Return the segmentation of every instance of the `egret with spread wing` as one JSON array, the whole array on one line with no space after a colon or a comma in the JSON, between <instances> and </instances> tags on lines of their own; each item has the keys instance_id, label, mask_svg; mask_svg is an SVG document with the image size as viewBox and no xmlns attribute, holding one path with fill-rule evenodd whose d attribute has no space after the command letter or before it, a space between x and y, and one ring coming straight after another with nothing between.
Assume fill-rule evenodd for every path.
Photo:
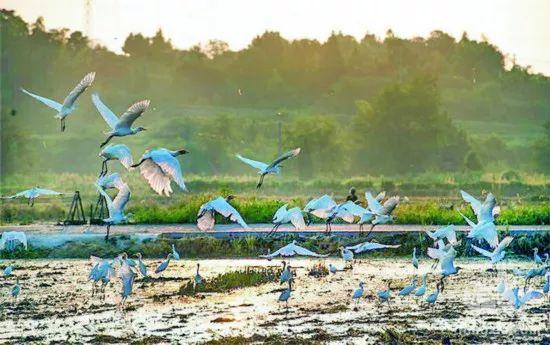
<instances>
[{"instance_id":1,"label":"egret with spread wing","mask_svg":"<svg viewBox=\"0 0 550 345\"><path fill-rule=\"evenodd\" d=\"M388 245L382 244L375 242L364 242L354 246L350 246L346 247L346 249L354 251L356 255L357 254L368 251L380 249L393 248L398 248L401 246L399 245Z\"/></svg>"},{"instance_id":2,"label":"egret with spread wing","mask_svg":"<svg viewBox=\"0 0 550 345\"><path fill-rule=\"evenodd\" d=\"M305 222L300 208L296 207L287 210L288 204L285 204L279 208L274 215L272 221L274 226L268 235L270 235L277 230L280 225L291 222L295 228L300 230L306 227Z\"/></svg>"},{"instance_id":3,"label":"egret with spread wing","mask_svg":"<svg viewBox=\"0 0 550 345\"><path fill-rule=\"evenodd\" d=\"M109 214L109 217L103 220L107 226L107 230L105 240L108 240L111 225L123 223L128 221L128 216L124 214L124 209L130 198L130 190L127 184L118 179L116 182L113 182L113 187L119 190L114 200L105 192L105 187L96 184L99 193L103 195L106 201Z\"/></svg>"},{"instance_id":4,"label":"egret with spread wing","mask_svg":"<svg viewBox=\"0 0 550 345\"><path fill-rule=\"evenodd\" d=\"M95 76L95 72L91 72L86 75L67 96L64 100L62 104L55 101L32 93L22 88L21 89L24 93L32 97L46 105L51 108L57 111L55 118L60 119L61 125L61 131L65 131L65 120L68 115L75 111L76 107L75 103L79 96L91 85L94 80Z\"/></svg>"},{"instance_id":5,"label":"egret with spread wing","mask_svg":"<svg viewBox=\"0 0 550 345\"><path fill-rule=\"evenodd\" d=\"M180 155L188 153L185 149L175 151L164 149L166 148L159 148L150 150L144 153L140 161L136 164L132 165L132 167L140 167L141 174L148 182L152 189L160 195L170 196L173 191L171 187L171 181L174 181L183 191L187 191L183 177L181 166L176 157Z\"/></svg>"},{"instance_id":6,"label":"egret with spread wing","mask_svg":"<svg viewBox=\"0 0 550 345\"><path fill-rule=\"evenodd\" d=\"M329 255L324 255L318 254L296 244L295 239L294 241L274 252L270 254L266 255L260 255L260 257L271 259L278 256L287 257L291 257L297 255L303 256L320 257L326 257Z\"/></svg>"},{"instance_id":7,"label":"egret with spread wing","mask_svg":"<svg viewBox=\"0 0 550 345\"><path fill-rule=\"evenodd\" d=\"M106 175L108 171L107 166L107 162L110 160L119 160L122 165L127 169L131 169L130 168L133 163L133 160L130 149L126 145L122 144L118 144L114 145L109 145L100 152L99 156L103 158L102 168L100 176Z\"/></svg>"},{"instance_id":8,"label":"egret with spread wing","mask_svg":"<svg viewBox=\"0 0 550 345\"><path fill-rule=\"evenodd\" d=\"M337 205L331 197L326 194L318 198L313 199L308 202L304 208L304 212L309 213L319 218L323 219L327 219L330 213ZM311 219L308 215L308 226L311 222Z\"/></svg>"},{"instance_id":9,"label":"egret with spread wing","mask_svg":"<svg viewBox=\"0 0 550 345\"><path fill-rule=\"evenodd\" d=\"M494 268L496 274L496 264L502 260L506 254L505 250L512 241L514 237L508 236L504 238L492 252L485 250L474 245L471 245L473 249L482 255L489 258Z\"/></svg>"},{"instance_id":10,"label":"egret with spread wing","mask_svg":"<svg viewBox=\"0 0 550 345\"><path fill-rule=\"evenodd\" d=\"M202 205L199 210L197 217L197 225L199 229L205 231L214 229L215 221L215 213L218 213L234 222L236 222L244 228L248 228L248 226L237 210L232 206L228 202L235 197L230 195L227 198L219 197L208 202Z\"/></svg>"},{"instance_id":11,"label":"egret with spread wing","mask_svg":"<svg viewBox=\"0 0 550 345\"><path fill-rule=\"evenodd\" d=\"M34 206L34 201L37 197L42 196L48 196L52 195L57 196L57 195L61 195L64 193L57 192L52 190L40 188L38 187L34 187L30 189L23 191L11 196L1 198L8 199L18 198L22 197L28 199L28 205L33 206Z\"/></svg>"},{"instance_id":12,"label":"egret with spread wing","mask_svg":"<svg viewBox=\"0 0 550 345\"><path fill-rule=\"evenodd\" d=\"M269 164L253 160L243 157L239 154L235 155L238 159L254 168L259 170L260 178L257 188L260 188L263 182L265 175L272 174L279 174L281 169L280 163L290 158L297 156L300 152L301 148L297 148L282 155Z\"/></svg>"},{"instance_id":13,"label":"egret with spread wing","mask_svg":"<svg viewBox=\"0 0 550 345\"><path fill-rule=\"evenodd\" d=\"M133 104L118 118L101 100L97 94L92 94L92 101L103 118L107 123L111 129L111 131L107 132L108 136L107 139L99 146L101 147L105 146L113 137L118 136L118 137L136 134L147 129L143 127L132 127L133 123L148 107L151 101L147 100L143 100Z\"/></svg>"}]
</instances>

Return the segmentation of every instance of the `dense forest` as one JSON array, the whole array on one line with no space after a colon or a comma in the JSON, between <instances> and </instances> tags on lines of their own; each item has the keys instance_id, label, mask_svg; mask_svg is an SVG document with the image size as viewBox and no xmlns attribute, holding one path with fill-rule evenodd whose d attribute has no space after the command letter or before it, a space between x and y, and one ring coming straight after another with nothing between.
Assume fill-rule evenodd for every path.
<instances>
[{"instance_id":1,"label":"dense forest","mask_svg":"<svg viewBox=\"0 0 550 345\"><path fill-rule=\"evenodd\" d=\"M46 30L42 18L29 25L12 11L1 10L1 173L7 174L37 171L96 173L101 165L97 155L107 127L89 99L94 91L118 114L134 102L150 98L151 106L137 122L149 130L132 137L116 138L112 142L129 144L136 160L145 149L158 146L174 149L185 147L191 154L184 157L184 171L201 174L242 174L253 172L233 157L237 152L254 159L268 161L276 156L279 122L282 129L282 150L302 146L301 158L287 163L296 169L286 169L285 174L307 178L317 176L353 176L384 174L405 174L430 171L532 171L550 172L550 79L518 65L487 40L476 41L465 35L457 39L441 31L433 31L427 38L402 39L388 31L383 39L367 34L360 40L336 31L324 42L308 39L289 41L276 32L266 32L254 38L247 48L232 52L223 41L213 41L184 50L175 48L160 30L152 38L133 33L125 39L122 56L92 42L81 33L67 30ZM91 70L97 73L95 83L78 102L79 109L68 118L66 132L61 133L53 111L19 91L19 87L61 101L83 76Z\"/></svg>"}]
</instances>

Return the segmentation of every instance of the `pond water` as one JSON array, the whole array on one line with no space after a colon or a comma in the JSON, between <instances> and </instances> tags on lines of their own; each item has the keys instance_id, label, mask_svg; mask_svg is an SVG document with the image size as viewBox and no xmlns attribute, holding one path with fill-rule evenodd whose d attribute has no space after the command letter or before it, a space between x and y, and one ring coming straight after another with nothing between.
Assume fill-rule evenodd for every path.
<instances>
[{"instance_id":1,"label":"pond water","mask_svg":"<svg viewBox=\"0 0 550 345\"><path fill-rule=\"evenodd\" d=\"M20 278L22 293L16 302L7 296L15 277L0 277L0 342L95 342L102 343L154 339L154 343L196 343L228 336L257 337L271 335L319 340L324 343L380 343L392 333L409 342L439 342L449 336L453 343L540 343L544 337L550 337L550 304L548 298L534 300L519 310L502 301L496 293L496 286L503 276L510 283L523 287L523 279L513 276L512 269L532 267L532 262L508 260L500 265L498 275L487 271L488 262L477 260L457 260L463 271L446 281L445 289L434 306L425 305L425 296L434 291L438 275L428 275L428 291L424 297L398 297L396 292L410 282L413 275L430 271L431 262L424 259L418 272L407 259L364 259L356 262L352 269L321 278L307 276L307 269L320 261L305 259L290 259L297 275L288 307L277 301L282 286L274 283L222 293L211 294L199 293L195 297L178 296L178 288L194 276L197 261L187 260L173 261L164 273L148 282L137 278L134 291L122 311L119 307L121 284L118 278L107 288L104 299L99 295L92 296L92 285L86 280L91 266L88 260L14 260L14 275ZM280 261L245 259L201 260L201 274L206 280L221 273L251 266L280 266ZM350 297L360 280L364 282L367 298L361 299L356 308ZM391 279L392 296L389 304L377 302L376 291L385 289ZM531 287L541 290L544 281L539 277L531 281ZM332 258L321 261L341 268L344 264L340 260ZM151 273L161 260L146 261Z\"/></svg>"}]
</instances>

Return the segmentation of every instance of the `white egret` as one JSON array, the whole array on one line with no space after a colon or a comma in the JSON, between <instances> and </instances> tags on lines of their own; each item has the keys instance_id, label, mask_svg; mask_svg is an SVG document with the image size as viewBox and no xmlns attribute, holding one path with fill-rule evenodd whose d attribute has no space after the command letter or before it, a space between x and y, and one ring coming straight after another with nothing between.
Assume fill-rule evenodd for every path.
<instances>
[{"instance_id":1,"label":"white egret","mask_svg":"<svg viewBox=\"0 0 550 345\"><path fill-rule=\"evenodd\" d=\"M280 275L280 284L287 282L293 278L293 274L292 273L290 264L287 265L286 261L282 261L283 267L283 269Z\"/></svg>"},{"instance_id":2,"label":"white egret","mask_svg":"<svg viewBox=\"0 0 550 345\"><path fill-rule=\"evenodd\" d=\"M388 282L388 287L386 290L378 291L377 294L378 297L381 302L387 302L389 306L389 302L391 295L391 282L392 281Z\"/></svg>"},{"instance_id":3,"label":"white egret","mask_svg":"<svg viewBox=\"0 0 550 345\"><path fill-rule=\"evenodd\" d=\"M457 240L456 233L454 225L450 224L452 225L445 226L447 227L440 228L432 232L425 230L426 234L432 239L436 241L440 239L446 238L448 242L452 244L452 245L456 245L458 243Z\"/></svg>"},{"instance_id":4,"label":"white egret","mask_svg":"<svg viewBox=\"0 0 550 345\"><path fill-rule=\"evenodd\" d=\"M543 287L543 292L548 294L550 291L550 274L546 274L546 281Z\"/></svg>"},{"instance_id":5,"label":"white egret","mask_svg":"<svg viewBox=\"0 0 550 345\"><path fill-rule=\"evenodd\" d=\"M363 229L364 224L372 222L375 217L375 215L368 205L367 193L371 194L369 193L371 192L367 192L366 191L365 196L367 200L367 208L364 209L364 213L360 216L360 220L358 222L360 231L364 230ZM380 202L384 199L386 195L386 191L381 191L374 199L379 202Z\"/></svg>"},{"instance_id":6,"label":"white egret","mask_svg":"<svg viewBox=\"0 0 550 345\"><path fill-rule=\"evenodd\" d=\"M296 244L295 240L290 243L274 252L266 255L260 255L260 257L265 258L272 259L278 256L285 257L291 257L297 255L303 256L320 257L326 257L329 255L321 255L307 249Z\"/></svg>"},{"instance_id":7,"label":"white egret","mask_svg":"<svg viewBox=\"0 0 550 345\"><path fill-rule=\"evenodd\" d=\"M539 276L543 277L547 272L550 268L546 267L543 267L539 268L535 268L524 271L516 270L512 271L515 275L524 277L525 281L524 290L528 287L527 286L532 278Z\"/></svg>"},{"instance_id":8,"label":"white egret","mask_svg":"<svg viewBox=\"0 0 550 345\"><path fill-rule=\"evenodd\" d=\"M304 212L309 213L319 218L324 219L328 218L329 215L333 208L337 206L336 202L329 196L326 194L318 198L310 200L304 207ZM308 214L308 225L311 223L311 219Z\"/></svg>"},{"instance_id":9,"label":"white egret","mask_svg":"<svg viewBox=\"0 0 550 345\"><path fill-rule=\"evenodd\" d=\"M203 284L204 280L200 274L199 272L200 266L199 262L198 264L197 262L197 267L195 277L194 275L193 286L194 292L196 292L197 287Z\"/></svg>"},{"instance_id":10,"label":"white egret","mask_svg":"<svg viewBox=\"0 0 550 345\"><path fill-rule=\"evenodd\" d=\"M414 277L411 281L411 283L403 288L403 289L399 291L398 295L401 296L407 296L413 291L416 289L416 277Z\"/></svg>"},{"instance_id":11,"label":"white egret","mask_svg":"<svg viewBox=\"0 0 550 345\"><path fill-rule=\"evenodd\" d=\"M334 265L330 264L329 265L329 269L330 273L335 274L336 274L338 270Z\"/></svg>"},{"instance_id":12,"label":"white egret","mask_svg":"<svg viewBox=\"0 0 550 345\"><path fill-rule=\"evenodd\" d=\"M436 291L427 296L426 301L429 304L433 305L436 301L439 295L442 290L440 290L440 284L437 284L436 287Z\"/></svg>"},{"instance_id":13,"label":"white egret","mask_svg":"<svg viewBox=\"0 0 550 345\"><path fill-rule=\"evenodd\" d=\"M543 293L535 290L531 290L524 292L524 293L520 298L519 293L519 289L520 288L516 287L512 289L513 293L513 298L509 300L511 304L514 305L515 309L519 309L525 304L531 300L534 299L542 298L544 296Z\"/></svg>"},{"instance_id":14,"label":"white egret","mask_svg":"<svg viewBox=\"0 0 550 345\"><path fill-rule=\"evenodd\" d=\"M15 300L18 297L21 291L21 287L19 281L19 277L17 277L16 280L16 284L12 287L11 291L11 295Z\"/></svg>"},{"instance_id":15,"label":"white egret","mask_svg":"<svg viewBox=\"0 0 550 345\"><path fill-rule=\"evenodd\" d=\"M183 177L180 162L175 158L178 156L189 152L183 149L181 150L173 151L162 148L148 150L143 154L140 160L137 164L132 165L134 168L139 166L141 174L148 182L152 189L160 195L170 196L173 191L171 187L171 181L173 180L183 191L187 191Z\"/></svg>"},{"instance_id":16,"label":"white egret","mask_svg":"<svg viewBox=\"0 0 550 345\"><path fill-rule=\"evenodd\" d=\"M176 260L180 260L180 255L177 251L175 247L175 244L172 244L172 257Z\"/></svg>"},{"instance_id":17,"label":"white egret","mask_svg":"<svg viewBox=\"0 0 550 345\"><path fill-rule=\"evenodd\" d=\"M172 253L169 253L164 261L161 262L155 270L155 273L158 274L164 271L168 266L172 257Z\"/></svg>"},{"instance_id":18,"label":"white egret","mask_svg":"<svg viewBox=\"0 0 550 345\"><path fill-rule=\"evenodd\" d=\"M199 229L205 231L214 229L215 221L215 213L219 213L224 217L234 222L236 222L244 228L248 228L248 226L237 210L228 202L235 198L231 195L226 198L219 197L208 202L202 205L199 210L197 216L197 225Z\"/></svg>"},{"instance_id":19,"label":"white egret","mask_svg":"<svg viewBox=\"0 0 550 345\"><path fill-rule=\"evenodd\" d=\"M512 241L514 237L508 236L504 238L492 252L485 250L474 245L471 245L472 248L482 255L490 259L496 273L496 264L503 259L506 253L505 249Z\"/></svg>"},{"instance_id":20,"label":"white egret","mask_svg":"<svg viewBox=\"0 0 550 345\"><path fill-rule=\"evenodd\" d=\"M278 299L279 302L285 302L286 304L287 309L288 307L288 301L291 296L292 286L292 280L289 280L288 283L288 288L282 291Z\"/></svg>"},{"instance_id":21,"label":"white egret","mask_svg":"<svg viewBox=\"0 0 550 345\"><path fill-rule=\"evenodd\" d=\"M368 242L368 241L353 246L349 246L345 248L351 250L356 254L357 254L368 251L380 249L394 248L398 248L401 246L399 245L388 245L382 244L375 242Z\"/></svg>"},{"instance_id":22,"label":"white egret","mask_svg":"<svg viewBox=\"0 0 550 345\"><path fill-rule=\"evenodd\" d=\"M274 215L272 219L274 226L271 230L268 235L270 235L274 232L283 224L291 222L296 229L300 230L305 228L305 222L300 208L296 207L287 210L288 204L285 204L279 208Z\"/></svg>"},{"instance_id":23,"label":"white egret","mask_svg":"<svg viewBox=\"0 0 550 345\"><path fill-rule=\"evenodd\" d=\"M336 205L329 213L326 220L327 232L331 231L331 225L334 219L340 218L341 219L348 223L352 223L355 221L355 217L361 217L367 210L359 205L358 205L351 201L348 201L343 203Z\"/></svg>"},{"instance_id":24,"label":"white egret","mask_svg":"<svg viewBox=\"0 0 550 345\"><path fill-rule=\"evenodd\" d=\"M423 277L422 281L423 281L422 285L415 291L415 296L419 297L424 295L426 291L427 287L427 274L424 274Z\"/></svg>"},{"instance_id":25,"label":"white egret","mask_svg":"<svg viewBox=\"0 0 550 345\"><path fill-rule=\"evenodd\" d=\"M67 96L64 100L62 104L55 101L32 93L22 88L21 87L21 91L34 98L51 108L57 111L55 118L60 119L61 127L61 131L65 131L65 121L66 117L76 110L76 105L75 103L79 96L91 85L94 80L95 76L95 72L91 72L86 75Z\"/></svg>"},{"instance_id":26,"label":"white egret","mask_svg":"<svg viewBox=\"0 0 550 345\"><path fill-rule=\"evenodd\" d=\"M98 191L105 199L109 213L109 217L102 220L107 226L107 228L105 240L108 240L109 236L110 230L111 225L123 223L128 221L128 216L124 214L124 210L130 198L131 193L129 188L127 184L120 180L113 186L119 190L114 200L110 197L100 185L96 185Z\"/></svg>"},{"instance_id":27,"label":"white egret","mask_svg":"<svg viewBox=\"0 0 550 345\"><path fill-rule=\"evenodd\" d=\"M394 210L398 206L400 198L398 196L394 196L387 199L383 204L375 198L374 198L370 192L365 193L368 205L368 209L374 214L374 218L371 223L371 227L367 236L369 235L377 224L383 224L391 222L395 220L395 217L391 215Z\"/></svg>"},{"instance_id":28,"label":"white egret","mask_svg":"<svg viewBox=\"0 0 550 345\"><path fill-rule=\"evenodd\" d=\"M413 250L412 258L412 262L413 268L414 266L417 270L419 266L419 262L416 256L416 247L414 247Z\"/></svg>"},{"instance_id":29,"label":"white egret","mask_svg":"<svg viewBox=\"0 0 550 345\"><path fill-rule=\"evenodd\" d=\"M352 295L352 300L354 300L356 305L361 297L363 296L364 292L364 284L363 282L359 282L359 287L355 290L354 291Z\"/></svg>"},{"instance_id":30,"label":"white egret","mask_svg":"<svg viewBox=\"0 0 550 345\"><path fill-rule=\"evenodd\" d=\"M28 199L28 205L33 206L34 206L34 201L37 197L44 196L49 196L53 195L55 196L64 194L62 193L51 190L37 187L34 187L32 188L15 194L15 195L4 197L1 198L5 199L9 199L18 198L22 197Z\"/></svg>"},{"instance_id":31,"label":"white egret","mask_svg":"<svg viewBox=\"0 0 550 345\"><path fill-rule=\"evenodd\" d=\"M132 292L134 280L136 275L131 267L128 263L127 260L123 260L120 270L120 274L122 282L122 290L121 294L122 298L120 303L121 307L123 307L127 299ZM124 257L127 258L127 256Z\"/></svg>"},{"instance_id":32,"label":"white egret","mask_svg":"<svg viewBox=\"0 0 550 345\"><path fill-rule=\"evenodd\" d=\"M148 100L143 100L133 104L118 118L101 100L98 94L92 94L92 101L100 114L107 123L111 129L111 131L107 132L108 136L107 139L99 146L101 147L105 146L112 138L116 136L118 137L132 135L136 134L147 129L143 127L132 127L135 120L148 108L150 101Z\"/></svg>"},{"instance_id":33,"label":"white egret","mask_svg":"<svg viewBox=\"0 0 550 345\"><path fill-rule=\"evenodd\" d=\"M147 267L142 260L142 255L141 253L137 253L136 255L138 259L138 265L139 271L144 278L149 276L148 275Z\"/></svg>"},{"instance_id":34,"label":"white egret","mask_svg":"<svg viewBox=\"0 0 550 345\"><path fill-rule=\"evenodd\" d=\"M241 156L240 154L236 154L236 157L243 162L259 170L260 178L257 188L260 188L263 183L264 177L269 174L279 174L281 169L280 163L288 159L296 156L300 153L301 149L297 148L282 155L269 164L257 161L252 160Z\"/></svg>"},{"instance_id":35,"label":"white egret","mask_svg":"<svg viewBox=\"0 0 550 345\"><path fill-rule=\"evenodd\" d=\"M460 214L472 228L466 237L470 238L474 238L479 240L484 239L490 244L491 248L495 248L498 244L498 236L494 222L494 217L501 211L496 205L496 200L492 193L489 193L486 198L485 202L482 203L464 191L461 191L463 199L470 204L477 218L477 224L471 220L459 211Z\"/></svg>"},{"instance_id":36,"label":"white egret","mask_svg":"<svg viewBox=\"0 0 550 345\"><path fill-rule=\"evenodd\" d=\"M502 279L499 283L496 288L496 291L500 294L504 293L504 292L506 289L506 283L504 279Z\"/></svg>"},{"instance_id":37,"label":"white egret","mask_svg":"<svg viewBox=\"0 0 550 345\"><path fill-rule=\"evenodd\" d=\"M11 265L9 265L4 268L3 273L4 277L7 277L11 275L13 271L13 266Z\"/></svg>"},{"instance_id":38,"label":"white egret","mask_svg":"<svg viewBox=\"0 0 550 345\"><path fill-rule=\"evenodd\" d=\"M341 256L344 261L345 265L349 263L350 267L352 267L353 259L354 261L354 256L353 251L347 248L341 247L340 248Z\"/></svg>"},{"instance_id":39,"label":"white egret","mask_svg":"<svg viewBox=\"0 0 550 345\"><path fill-rule=\"evenodd\" d=\"M543 264L542 258L538 255L538 253L539 249L535 247L534 249L533 247L533 259L537 266L539 266Z\"/></svg>"},{"instance_id":40,"label":"white egret","mask_svg":"<svg viewBox=\"0 0 550 345\"><path fill-rule=\"evenodd\" d=\"M92 269L89 275L89 280L93 281L92 296L96 291L96 286L99 281L103 282L102 283L101 291L104 293L106 285L110 282L111 277L113 277L115 273L112 264L107 260L99 258L100 257L91 256L90 259L92 262Z\"/></svg>"},{"instance_id":41,"label":"white egret","mask_svg":"<svg viewBox=\"0 0 550 345\"><path fill-rule=\"evenodd\" d=\"M441 277L440 283L441 285L441 293L444 289L444 279L449 276L457 274L461 269L461 267L455 267L454 262L456 255L456 251L452 246L447 253L440 259Z\"/></svg>"},{"instance_id":42,"label":"white egret","mask_svg":"<svg viewBox=\"0 0 550 345\"><path fill-rule=\"evenodd\" d=\"M99 156L103 158L102 167L101 171L100 176L106 175L108 171L107 164L108 160L119 160L122 165L127 169L131 169L130 168L133 163L133 160L130 149L126 145L122 144L118 144L114 145L109 145L102 149Z\"/></svg>"}]
</instances>

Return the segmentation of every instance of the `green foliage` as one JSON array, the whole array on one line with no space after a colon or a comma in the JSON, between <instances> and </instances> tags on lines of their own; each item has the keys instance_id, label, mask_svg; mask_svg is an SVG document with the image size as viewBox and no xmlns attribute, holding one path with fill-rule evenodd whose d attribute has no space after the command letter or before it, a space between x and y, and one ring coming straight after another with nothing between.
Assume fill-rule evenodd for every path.
<instances>
[{"instance_id":1,"label":"green foliage","mask_svg":"<svg viewBox=\"0 0 550 345\"><path fill-rule=\"evenodd\" d=\"M550 173L550 121L546 121L544 124L545 131L544 136L536 141L533 148L534 150L535 160L538 170L546 173Z\"/></svg>"},{"instance_id":2,"label":"green foliage","mask_svg":"<svg viewBox=\"0 0 550 345\"><path fill-rule=\"evenodd\" d=\"M203 285L199 286L196 291L203 292L216 292L220 293L227 292L237 289L248 287L257 286L271 282L277 281L281 269L265 268L255 268L251 267L244 270L227 272L218 275L213 278L206 280ZM194 295L195 293L194 283L190 281L180 287L179 294L184 295Z\"/></svg>"},{"instance_id":3,"label":"green foliage","mask_svg":"<svg viewBox=\"0 0 550 345\"><path fill-rule=\"evenodd\" d=\"M473 171L478 171L482 170L483 166L476 152L472 151L470 151L465 158L465 166L468 170Z\"/></svg>"}]
</instances>

